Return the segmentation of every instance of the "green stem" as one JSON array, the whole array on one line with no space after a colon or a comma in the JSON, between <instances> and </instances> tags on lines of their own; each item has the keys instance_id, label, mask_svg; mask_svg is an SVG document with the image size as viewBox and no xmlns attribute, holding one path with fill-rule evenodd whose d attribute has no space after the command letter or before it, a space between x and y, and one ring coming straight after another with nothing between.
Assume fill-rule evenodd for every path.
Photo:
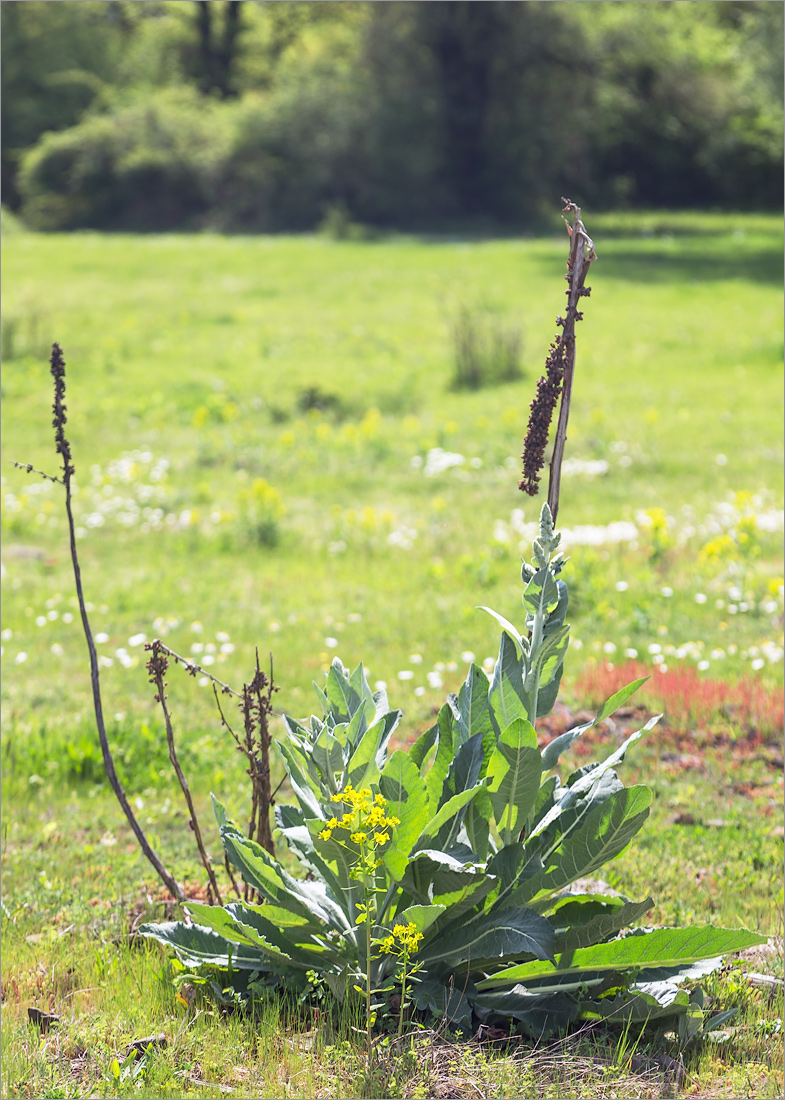
<instances>
[{"instance_id":1,"label":"green stem","mask_svg":"<svg viewBox=\"0 0 785 1100\"><path fill-rule=\"evenodd\" d=\"M366 1015L367 1041L367 1058L368 1070L370 1070L372 1053L372 1034L371 1011L371 939L370 914L366 908ZM366 892L366 907L368 904L368 900L369 896Z\"/></svg>"},{"instance_id":2,"label":"green stem","mask_svg":"<svg viewBox=\"0 0 785 1100\"><path fill-rule=\"evenodd\" d=\"M401 997L398 1031L399 1040L402 1034L406 993L406 981L408 966L408 950L404 947Z\"/></svg>"}]
</instances>

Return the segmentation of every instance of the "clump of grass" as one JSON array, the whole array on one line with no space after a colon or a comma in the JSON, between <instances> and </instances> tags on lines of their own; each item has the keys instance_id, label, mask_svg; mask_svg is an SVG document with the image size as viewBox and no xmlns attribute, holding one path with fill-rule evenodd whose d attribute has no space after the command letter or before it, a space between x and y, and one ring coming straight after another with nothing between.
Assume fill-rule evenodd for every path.
<instances>
[{"instance_id":1,"label":"clump of grass","mask_svg":"<svg viewBox=\"0 0 785 1100\"><path fill-rule=\"evenodd\" d=\"M453 348L453 365L452 388L457 391L466 390L475 390L520 379L523 375L521 362L523 346L523 335L520 327L505 322L489 310L462 304L451 324L451 337Z\"/></svg>"}]
</instances>

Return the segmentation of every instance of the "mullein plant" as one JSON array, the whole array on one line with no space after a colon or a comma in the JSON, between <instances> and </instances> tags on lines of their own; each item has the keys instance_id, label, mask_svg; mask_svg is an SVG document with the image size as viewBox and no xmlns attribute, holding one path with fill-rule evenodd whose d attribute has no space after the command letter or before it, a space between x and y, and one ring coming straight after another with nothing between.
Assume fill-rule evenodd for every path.
<instances>
[{"instance_id":1,"label":"mullein plant","mask_svg":"<svg viewBox=\"0 0 785 1100\"><path fill-rule=\"evenodd\" d=\"M524 631L493 611L502 629L498 657L491 677L473 663L459 692L448 697L435 722L408 750L387 751L401 713L390 709L385 692L371 692L362 665L350 673L336 658L318 692L323 714L304 722L287 716L279 747L295 802L275 807L276 833L308 875L296 878L261 846L245 837L213 800L228 861L263 899L263 904L185 905L190 921L143 925L142 933L172 947L185 968L181 979L206 976L250 999L257 990L303 992L316 971L340 1002L358 998L365 1011L369 1057L372 1029L386 1012L402 1031L405 1019L441 1020L468 1035L480 1024L514 1023L526 1035L543 1035L578 1021L609 1019L634 1023L678 1017L683 1034L691 1038L703 1025L700 991L690 993L683 984L718 967L722 955L764 942L756 933L710 927L624 931L653 907L653 898L632 899L570 889L625 850L648 817L652 793L644 784L625 787L617 772L630 746L657 722L655 717L602 761L582 766L562 780L555 771L564 750L629 699L642 679L617 692L591 720L539 747L534 723L551 710L556 699L568 642L568 590L561 574L565 564L547 503L543 505L531 561L523 564Z\"/></svg>"},{"instance_id":2,"label":"mullein plant","mask_svg":"<svg viewBox=\"0 0 785 1100\"><path fill-rule=\"evenodd\" d=\"M317 692L322 714L303 721L284 715L284 734L277 742L294 802L275 806L276 839L298 860L304 875L294 876L277 857L265 823L270 803L267 724L274 687L259 671L242 695L211 677L217 689L240 698L247 738L234 737L258 780L249 837L231 821L218 798L212 801L231 880L239 871L247 891L223 906L186 902L187 920L143 926L140 932L174 948L186 975L243 999L290 991L307 998L309 988L325 983L338 1003L355 1001L364 1009L369 1061L374 1027L386 1012L402 1031L406 1019L441 1021L468 1035L480 1024L513 1023L523 1033L539 1036L581 1020L648 1021L676 1017L682 1038L691 1039L704 1027L702 994L682 988L686 982L717 967L722 956L766 941L754 933L710 927L626 931L649 911L654 900L601 895L572 887L624 851L648 818L651 791L643 785L624 786L617 771L629 747L657 722L655 717L603 760L580 767L562 779L556 769L563 751L628 700L644 680L636 680L612 696L593 718L539 747L535 724L556 702L569 637L567 584L554 519L558 498L558 462L552 461L548 503L543 505L531 561L522 565L523 628L488 608L503 630L492 676L473 663L459 692L448 697L434 724L407 749L388 750L402 713L390 708L385 691L371 692L362 664L350 673L336 658ZM72 455L65 434L65 364L60 347L54 344L51 363L55 387L54 424L63 477L43 476L64 485L76 585L90 660L97 726L109 779L147 858L177 899L184 893L149 846L116 775L103 721L97 657L84 601L71 508ZM572 227L562 400L554 455L564 446L574 352L575 305L594 252L573 204L566 205L575 216ZM199 666L154 642L148 670L164 706L167 655L193 675Z\"/></svg>"},{"instance_id":3,"label":"mullein plant","mask_svg":"<svg viewBox=\"0 0 785 1100\"><path fill-rule=\"evenodd\" d=\"M304 721L284 716L285 735L277 742L295 802L275 807L276 836L300 862L306 877L293 877L272 854L240 833L216 798L213 803L228 861L263 900L263 904L186 905L189 921L143 925L142 933L174 948L187 977L222 983L241 998L288 989L305 994L316 973L341 1003L358 997L364 1007L369 1060L373 1029L385 1007L401 1034L405 1020L440 1021L468 1035L480 1024L512 1024L523 1033L538 1037L579 1021L610 1019L628 1024L676 1018L682 1040L694 1038L704 1026L702 993L684 984L718 966L722 956L765 941L755 933L711 927L628 930L653 907L653 899L602 895L576 887L627 848L648 817L652 792L642 784L625 787L617 771L631 745L658 721L654 717L603 760L582 766L562 779L556 771L562 752L628 700L644 679L635 680L608 699L594 718L539 747L535 725L556 702L569 640L568 593L555 519L575 360L575 328L594 249L575 205L565 200L564 214L571 215L567 307L532 405L520 489L535 494L554 410L561 399L549 487L530 561L522 564L523 629L488 607L503 632L492 676L473 663L459 692L448 697L434 724L407 749L387 750L402 714L390 709L385 691L371 692L362 664L350 673L336 657L317 693L323 714Z\"/></svg>"}]
</instances>

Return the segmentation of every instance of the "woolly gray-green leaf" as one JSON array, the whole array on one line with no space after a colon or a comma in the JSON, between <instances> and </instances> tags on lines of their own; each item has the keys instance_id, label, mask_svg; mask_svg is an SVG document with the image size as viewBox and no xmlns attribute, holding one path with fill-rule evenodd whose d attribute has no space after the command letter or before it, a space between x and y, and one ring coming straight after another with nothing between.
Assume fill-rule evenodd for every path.
<instances>
[{"instance_id":1,"label":"woolly gray-green leaf","mask_svg":"<svg viewBox=\"0 0 785 1100\"><path fill-rule=\"evenodd\" d=\"M546 962L532 961L504 969L478 983L478 989L489 989L504 985L527 982L532 979L546 979L575 974L579 981L581 971L603 972L608 971L622 973L650 967L680 967L704 959L708 959L740 951L767 942L765 937L743 930L733 930L704 925L687 928L659 929L640 935L632 935L606 943L579 949L557 960L555 965Z\"/></svg>"}]
</instances>

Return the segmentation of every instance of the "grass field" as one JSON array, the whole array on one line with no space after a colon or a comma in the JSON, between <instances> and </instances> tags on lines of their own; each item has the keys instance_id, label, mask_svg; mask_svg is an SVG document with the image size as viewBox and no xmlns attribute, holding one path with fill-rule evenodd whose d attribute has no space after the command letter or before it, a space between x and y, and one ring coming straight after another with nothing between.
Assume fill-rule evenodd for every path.
<instances>
[{"instance_id":1,"label":"grass field","mask_svg":"<svg viewBox=\"0 0 785 1100\"><path fill-rule=\"evenodd\" d=\"M101 657L105 707L120 771L151 835L186 880L200 879L169 774L165 738L144 669L143 641L157 636L236 687L251 676L255 646L274 655L279 707L300 717L312 710L312 688L335 654L352 667L361 659L403 712L402 739L411 741L464 678L467 660L495 657L498 630L477 604L520 621L519 556L541 505L517 491L518 461L531 398L563 301L566 237L557 226L546 239L334 241L323 237L257 238L8 234L4 239L3 450L3 1093L8 1096L209 1095L331 1095L338 1047L317 1034L318 1056L303 1070L297 1031L268 1020L221 1022L200 1007L195 1023L175 1000L162 954L113 942L143 912L155 911L157 887L104 788L59 488L12 467L16 460L55 474L48 357L52 339L65 349L82 570ZM559 518L568 552L572 633L558 722L588 706L629 667L652 675L641 705L666 710L665 724L629 759L626 773L656 793L652 824L605 876L610 887L655 895L655 923L709 921L782 935L782 227L779 218L727 215L592 216L583 212L599 254L578 335L578 362ZM745 968L782 974L781 954L735 966L712 990L717 1003L742 1005L729 1040L688 1055L692 1095L772 1096L781 1094L781 1005L743 977ZM514 1059L452 1068L470 1095L661 1095L662 1082L619 1066L617 1039L585 1038L526 1085ZM171 671L170 689L181 758L202 805L210 788L244 814L242 762L216 719L208 685ZM461 308L489 330L521 328L521 379L470 391L455 389L451 326ZM137 1078L114 1079L111 1060L128 1040L163 1029L170 1044ZM56 1011L69 1022L42 1040L25 1021L28 1003ZM408 1095L399 1081L341 1080L342 1095ZM436 1068L422 1095L439 1095Z\"/></svg>"}]
</instances>

